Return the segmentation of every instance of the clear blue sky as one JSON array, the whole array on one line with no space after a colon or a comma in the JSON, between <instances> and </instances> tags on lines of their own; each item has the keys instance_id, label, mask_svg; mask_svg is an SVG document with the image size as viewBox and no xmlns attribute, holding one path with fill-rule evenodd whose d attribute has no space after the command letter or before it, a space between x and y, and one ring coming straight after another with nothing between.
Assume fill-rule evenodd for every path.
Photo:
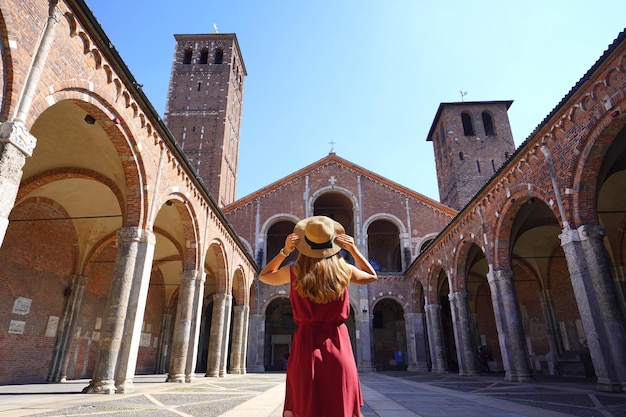
<instances>
[{"instance_id":1,"label":"clear blue sky","mask_svg":"<svg viewBox=\"0 0 626 417\"><path fill-rule=\"evenodd\" d=\"M173 34L214 32L214 22L220 33L237 33L248 75L245 84L237 198L244 196L328 155L333 140L337 155L438 201L439 197L432 145L425 139L440 102L461 102L460 90L466 91L465 101L514 100L508 113L517 147L522 143L589 69L626 26L626 0L607 0L600 3L578 0L475 1L455 0L220 0L184 0L161 2L138 0L87 0L87 3L158 113L163 116L175 43Z\"/></svg>"}]
</instances>

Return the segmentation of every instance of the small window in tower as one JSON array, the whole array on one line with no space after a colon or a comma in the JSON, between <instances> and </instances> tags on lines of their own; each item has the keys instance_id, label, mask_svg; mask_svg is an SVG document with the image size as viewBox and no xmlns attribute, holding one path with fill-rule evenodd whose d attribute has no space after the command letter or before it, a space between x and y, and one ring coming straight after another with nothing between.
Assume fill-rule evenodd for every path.
<instances>
[{"instance_id":1,"label":"small window in tower","mask_svg":"<svg viewBox=\"0 0 626 417\"><path fill-rule=\"evenodd\" d=\"M503 154L505 155L505 159L508 159L509 158L509 154L510 153L506 152Z\"/></svg>"},{"instance_id":2,"label":"small window in tower","mask_svg":"<svg viewBox=\"0 0 626 417\"><path fill-rule=\"evenodd\" d=\"M463 152L459 152L459 158L460 160L464 160L464 156Z\"/></svg>"},{"instance_id":3,"label":"small window in tower","mask_svg":"<svg viewBox=\"0 0 626 417\"><path fill-rule=\"evenodd\" d=\"M191 64L192 58L192 50L190 49L188 49L184 51L183 64Z\"/></svg>"},{"instance_id":4,"label":"small window in tower","mask_svg":"<svg viewBox=\"0 0 626 417\"><path fill-rule=\"evenodd\" d=\"M199 90L200 92L201 88L202 83L200 82L198 82L197 89L198 92Z\"/></svg>"},{"instance_id":5,"label":"small window in tower","mask_svg":"<svg viewBox=\"0 0 626 417\"><path fill-rule=\"evenodd\" d=\"M222 64L223 62L223 58L224 52L222 48L218 48L217 50L216 48L215 55L214 64Z\"/></svg>"},{"instance_id":6,"label":"small window in tower","mask_svg":"<svg viewBox=\"0 0 626 417\"><path fill-rule=\"evenodd\" d=\"M494 160L492 158L491 163L493 171L494 172L496 172L496 169Z\"/></svg>"},{"instance_id":7,"label":"small window in tower","mask_svg":"<svg viewBox=\"0 0 626 417\"><path fill-rule=\"evenodd\" d=\"M209 52L207 48L205 48L201 51L199 64L207 64L208 62L208 60Z\"/></svg>"},{"instance_id":8,"label":"small window in tower","mask_svg":"<svg viewBox=\"0 0 626 417\"><path fill-rule=\"evenodd\" d=\"M473 124L471 118L471 117L468 113L464 112L461 115L464 133L465 136L475 136Z\"/></svg>"},{"instance_id":9,"label":"small window in tower","mask_svg":"<svg viewBox=\"0 0 626 417\"><path fill-rule=\"evenodd\" d=\"M481 173L481 169L479 160L476 161L477 167L478 174L479 173Z\"/></svg>"},{"instance_id":10,"label":"small window in tower","mask_svg":"<svg viewBox=\"0 0 626 417\"><path fill-rule=\"evenodd\" d=\"M494 128L493 121L491 116L488 112L484 111L486 112L482 112L482 118L485 131L486 136L496 136Z\"/></svg>"}]
</instances>

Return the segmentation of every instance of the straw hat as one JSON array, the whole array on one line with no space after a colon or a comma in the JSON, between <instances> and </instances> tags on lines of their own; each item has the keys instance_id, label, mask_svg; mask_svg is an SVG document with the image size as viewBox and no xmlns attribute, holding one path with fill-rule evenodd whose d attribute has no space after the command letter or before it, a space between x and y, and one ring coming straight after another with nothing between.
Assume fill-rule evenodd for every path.
<instances>
[{"instance_id":1,"label":"straw hat","mask_svg":"<svg viewBox=\"0 0 626 417\"><path fill-rule=\"evenodd\" d=\"M325 216L312 216L299 221L295 226L293 232L300 237L296 247L301 254L313 258L326 258L332 256L341 250L340 246L334 242L335 235L345 233L344 227L339 223Z\"/></svg>"}]
</instances>

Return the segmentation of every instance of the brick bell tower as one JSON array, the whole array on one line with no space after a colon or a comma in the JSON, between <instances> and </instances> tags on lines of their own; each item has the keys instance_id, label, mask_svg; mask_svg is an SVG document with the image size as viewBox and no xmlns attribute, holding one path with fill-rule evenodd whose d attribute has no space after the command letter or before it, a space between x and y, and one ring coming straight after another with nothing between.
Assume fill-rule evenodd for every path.
<instances>
[{"instance_id":1,"label":"brick bell tower","mask_svg":"<svg viewBox=\"0 0 626 417\"><path fill-rule=\"evenodd\" d=\"M220 208L235 201L244 85L244 79L247 75L236 35L216 33L212 34L175 34L176 44L164 117L164 121L189 159Z\"/></svg>"},{"instance_id":2,"label":"brick bell tower","mask_svg":"<svg viewBox=\"0 0 626 417\"><path fill-rule=\"evenodd\" d=\"M486 101L484 102L471 102L441 103L427 137L427 141L432 141L435 155L439 192L441 203L460 211L493 175L515 150L508 114L508 109L514 101Z\"/></svg>"}]
</instances>

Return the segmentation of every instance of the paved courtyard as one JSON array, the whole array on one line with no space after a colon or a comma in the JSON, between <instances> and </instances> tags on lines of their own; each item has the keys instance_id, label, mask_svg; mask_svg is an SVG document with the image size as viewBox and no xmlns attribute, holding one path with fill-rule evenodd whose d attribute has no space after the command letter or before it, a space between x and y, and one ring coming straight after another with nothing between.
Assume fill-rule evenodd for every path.
<instances>
[{"instance_id":1,"label":"paved courtyard","mask_svg":"<svg viewBox=\"0 0 626 417\"><path fill-rule=\"evenodd\" d=\"M472 377L460 377L454 374L438 375L395 372L391 373L362 373L361 378L365 404L362 410L364 417L544 417L575 416L586 417L626 417L626 393L597 393L593 380L545 378L529 383L506 383L501 374ZM165 375L136 376L134 393L119 395L82 394L81 390L88 384L88 380L70 381L65 383L0 386L0 416L84 416L199 417L281 417L285 375L281 373L230 375L223 378L207 378L200 376L190 384L164 383Z\"/></svg>"}]
</instances>

